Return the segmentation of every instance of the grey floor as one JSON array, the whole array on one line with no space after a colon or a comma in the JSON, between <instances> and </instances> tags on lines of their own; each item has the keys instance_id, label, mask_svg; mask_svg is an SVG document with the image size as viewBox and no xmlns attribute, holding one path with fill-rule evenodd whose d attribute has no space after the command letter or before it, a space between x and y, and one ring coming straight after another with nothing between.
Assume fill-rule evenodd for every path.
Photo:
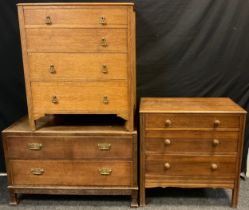
<instances>
[{"instance_id":1,"label":"grey floor","mask_svg":"<svg viewBox=\"0 0 249 210\"><path fill-rule=\"evenodd\" d=\"M0 177L0 185L1 189L0 194L0 209L3 210L51 210L81 210L79 209L90 210L100 209L107 210L129 210L130 200L129 196L64 196L30 195L22 195L21 201L17 207L8 206L8 194L6 190L6 177ZM230 205L231 191L220 189L184 189L168 188L162 189L158 188L147 191L147 199L148 205L144 208L140 208L138 209L157 210L201 210L220 210L229 209L231 210ZM247 181L241 181L241 186L238 210L249 210L249 180Z\"/></svg>"}]
</instances>

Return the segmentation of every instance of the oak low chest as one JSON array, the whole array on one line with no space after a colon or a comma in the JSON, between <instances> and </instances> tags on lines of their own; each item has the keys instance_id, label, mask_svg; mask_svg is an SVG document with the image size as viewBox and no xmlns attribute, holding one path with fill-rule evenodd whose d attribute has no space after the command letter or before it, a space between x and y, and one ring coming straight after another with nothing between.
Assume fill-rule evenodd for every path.
<instances>
[{"instance_id":1,"label":"oak low chest","mask_svg":"<svg viewBox=\"0 0 249 210\"><path fill-rule=\"evenodd\" d=\"M226 98L142 98L140 106L140 121L141 119L140 131L140 205L145 206L145 188L164 187L203 188L225 188L232 189L232 206L236 208L238 200L239 183L244 131L246 111L241 108L230 99Z\"/></svg>"},{"instance_id":2,"label":"oak low chest","mask_svg":"<svg viewBox=\"0 0 249 210\"><path fill-rule=\"evenodd\" d=\"M110 124L98 125L77 125L71 124L67 121L57 120L46 116L37 122L38 130L32 131L28 125L28 119L24 118L3 131L3 141L8 178L8 187L10 195L10 204L17 205L17 194L52 194L101 195L132 195L131 207L137 207L137 194L138 190L137 181L137 131L130 132L126 131L123 126Z\"/></svg>"}]
</instances>

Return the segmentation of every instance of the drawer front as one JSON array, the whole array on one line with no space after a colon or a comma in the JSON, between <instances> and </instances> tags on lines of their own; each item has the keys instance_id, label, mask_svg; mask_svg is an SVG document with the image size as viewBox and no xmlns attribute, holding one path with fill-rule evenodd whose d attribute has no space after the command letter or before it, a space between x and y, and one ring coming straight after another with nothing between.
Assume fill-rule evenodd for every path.
<instances>
[{"instance_id":1,"label":"drawer front","mask_svg":"<svg viewBox=\"0 0 249 210\"><path fill-rule=\"evenodd\" d=\"M96 53L92 54L83 53L85 54L76 53L72 54L68 53L31 53L29 55L30 69L30 73L31 81L45 81L70 80L68 81L84 79L89 80L96 80L119 79L127 79L127 54L100 54Z\"/></svg>"},{"instance_id":2,"label":"drawer front","mask_svg":"<svg viewBox=\"0 0 249 210\"><path fill-rule=\"evenodd\" d=\"M23 137L10 137L6 139L6 146L7 150L8 158L13 159L84 159L97 158L106 159L110 158L123 159L132 159L132 138L120 137L82 137L57 137L53 136L43 137L30 137L27 136Z\"/></svg>"},{"instance_id":3,"label":"drawer front","mask_svg":"<svg viewBox=\"0 0 249 210\"><path fill-rule=\"evenodd\" d=\"M240 120L239 116L233 115L217 114L213 115L203 114L149 114L147 115L146 116L146 120L145 125L147 129L154 128L174 129L189 128L191 129L208 128L212 129L217 128L234 128L239 129L240 125Z\"/></svg>"},{"instance_id":4,"label":"drawer front","mask_svg":"<svg viewBox=\"0 0 249 210\"><path fill-rule=\"evenodd\" d=\"M146 164L145 168L146 172L145 173L149 175L159 175L181 177L181 176L198 177L218 177L235 178L236 166L236 156L201 156L195 155L197 156L171 155L146 155Z\"/></svg>"},{"instance_id":5,"label":"drawer front","mask_svg":"<svg viewBox=\"0 0 249 210\"><path fill-rule=\"evenodd\" d=\"M61 161L51 160L41 160L37 161L33 160L11 160L10 165L13 185L49 185L72 186L130 186L131 182L132 162L118 161L75 161L65 160Z\"/></svg>"},{"instance_id":6,"label":"drawer front","mask_svg":"<svg viewBox=\"0 0 249 210\"><path fill-rule=\"evenodd\" d=\"M118 52L127 53L127 29L60 29L26 29L27 43L27 51L30 52Z\"/></svg>"},{"instance_id":7,"label":"drawer front","mask_svg":"<svg viewBox=\"0 0 249 210\"><path fill-rule=\"evenodd\" d=\"M211 139L235 139L239 139L239 132L231 131L218 131L214 132L212 131L208 131L182 130L181 131L177 130L156 130L158 131L152 130L146 130L145 133L145 137L150 138L182 138L201 139L199 138L204 139L206 138Z\"/></svg>"},{"instance_id":8,"label":"drawer front","mask_svg":"<svg viewBox=\"0 0 249 210\"><path fill-rule=\"evenodd\" d=\"M237 139L224 138L216 139L201 139L195 138L197 139L177 138L146 138L145 141L145 148L147 153L156 153L160 154L177 153L207 153L212 154L217 153L215 154L224 153L231 153L236 154L237 150L237 143L238 145Z\"/></svg>"},{"instance_id":9,"label":"drawer front","mask_svg":"<svg viewBox=\"0 0 249 210\"><path fill-rule=\"evenodd\" d=\"M99 114L118 114L126 116L128 111L127 86L126 82L118 81L120 82L83 82L85 83L77 82L73 83L73 82L50 83L36 82L31 83L31 87L33 104L33 114L35 115L40 113L55 114L65 114L69 113L74 114L80 113Z\"/></svg>"},{"instance_id":10,"label":"drawer front","mask_svg":"<svg viewBox=\"0 0 249 210\"><path fill-rule=\"evenodd\" d=\"M72 7L69 8L60 6L60 8L43 7L43 8L37 7L25 7L24 12L24 18L26 26L35 26L58 27L62 26L73 27L98 27L119 26L117 25L126 26L127 24L127 8L122 8L108 7L110 8L103 7L99 7L95 6L91 8L82 8L76 7L72 8Z\"/></svg>"}]
</instances>

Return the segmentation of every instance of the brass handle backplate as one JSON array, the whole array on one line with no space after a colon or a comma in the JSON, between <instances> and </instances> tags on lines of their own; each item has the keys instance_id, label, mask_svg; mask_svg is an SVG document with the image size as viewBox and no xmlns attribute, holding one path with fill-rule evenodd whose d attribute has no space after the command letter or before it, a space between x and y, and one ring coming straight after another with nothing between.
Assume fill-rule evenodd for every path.
<instances>
[{"instance_id":1,"label":"brass handle backplate","mask_svg":"<svg viewBox=\"0 0 249 210\"><path fill-rule=\"evenodd\" d=\"M218 139L214 139L213 142L213 146L218 146L220 143Z\"/></svg>"},{"instance_id":2,"label":"brass handle backplate","mask_svg":"<svg viewBox=\"0 0 249 210\"><path fill-rule=\"evenodd\" d=\"M218 169L218 165L214 163L212 164L211 165L211 170L215 171L216 170Z\"/></svg>"},{"instance_id":3,"label":"brass handle backplate","mask_svg":"<svg viewBox=\"0 0 249 210\"><path fill-rule=\"evenodd\" d=\"M167 169L167 170L171 168L170 162L169 164L168 162L164 164L165 169Z\"/></svg>"},{"instance_id":4,"label":"brass handle backplate","mask_svg":"<svg viewBox=\"0 0 249 210\"><path fill-rule=\"evenodd\" d=\"M29 149L32 150L37 150L35 151L41 150L42 146L42 144L40 143L29 143L28 146Z\"/></svg>"},{"instance_id":5,"label":"brass handle backplate","mask_svg":"<svg viewBox=\"0 0 249 210\"><path fill-rule=\"evenodd\" d=\"M107 41L106 38L102 37L104 38L101 38L101 46L103 47L107 47L108 43L107 45Z\"/></svg>"},{"instance_id":6,"label":"brass handle backplate","mask_svg":"<svg viewBox=\"0 0 249 210\"><path fill-rule=\"evenodd\" d=\"M105 150L103 151L109 151L111 148L111 144L109 143L99 143L98 146L99 150L103 150L101 151Z\"/></svg>"},{"instance_id":7,"label":"brass handle backplate","mask_svg":"<svg viewBox=\"0 0 249 210\"><path fill-rule=\"evenodd\" d=\"M99 19L99 23L102 25L106 25L107 24L106 19L104 16L101 16Z\"/></svg>"},{"instance_id":8,"label":"brass handle backplate","mask_svg":"<svg viewBox=\"0 0 249 210\"><path fill-rule=\"evenodd\" d=\"M102 65L101 71L103 72L101 73L107 74L108 72L108 70L107 65Z\"/></svg>"},{"instance_id":9,"label":"brass handle backplate","mask_svg":"<svg viewBox=\"0 0 249 210\"><path fill-rule=\"evenodd\" d=\"M49 16L48 15L45 19L45 24L47 25L51 25L52 23L51 17Z\"/></svg>"},{"instance_id":10,"label":"brass handle backplate","mask_svg":"<svg viewBox=\"0 0 249 210\"><path fill-rule=\"evenodd\" d=\"M55 67L52 63L49 68L49 72L52 74L55 74L56 72Z\"/></svg>"},{"instance_id":11,"label":"brass handle backplate","mask_svg":"<svg viewBox=\"0 0 249 210\"><path fill-rule=\"evenodd\" d=\"M221 123L221 121L219 120L215 120L214 123L214 127L219 127Z\"/></svg>"},{"instance_id":12,"label":"brass handle backplate","mask_svg":"<svg viewBox=\"0 0 249 210\"><path fill-rule=\"evenodd\" d=\"M104 104L108 104L109 102L108 96L104 96L103 98L103 102Z\"/></svg>"},{"instance_id":13,"label":"brass handle backplate","mask_svg":"<svg viewBox=\"0 0 249 210\"><path fill-rule=\"evenodd\" d=\"M56 96L52 96L51 98L51 102L55 104L58 103L58 100Z\"/></svg>"},{"instance_id":14,"label":"brass handle backplate","mask_svg":"<svg viewBox=\"0 0 249 210\"><path fill-rule=\"evenodd\" d=\"M170 145L171 144L171 140L169 139L165 139L164 142L165 145Z\"/></svg>"},{"instance_id":15,"label":"brass handle backplate","mask_svg":"<svg viewBox=\"0 0 249 210\"><path fill-rule=\"evenodd\" d=\"M167 119L165 122L165 127L170 127L172 124L171 120Z\"/></svg>"},{"instance_id":16,"label":"brass handle backplate","mask_svg":"<svg viewBox=\"0 0 249 210\"><path fill-rule=\"evenodd\" d=\"M112 169L108 168L103 168L99 169L100 176L101 175L106 176L111 175L112 171Z\"/></svg>"},{"instance_id":17,"label":"brass handle backplate","mask_svg":"<svg viewBox=\"0 0 249 210\"><path fill-rule=\"evenodd\" d=\"M34 175L43 175L45 171L43 170L45 169L39 168L31 168L31 173Z\"/></svg>"}]
</instances>

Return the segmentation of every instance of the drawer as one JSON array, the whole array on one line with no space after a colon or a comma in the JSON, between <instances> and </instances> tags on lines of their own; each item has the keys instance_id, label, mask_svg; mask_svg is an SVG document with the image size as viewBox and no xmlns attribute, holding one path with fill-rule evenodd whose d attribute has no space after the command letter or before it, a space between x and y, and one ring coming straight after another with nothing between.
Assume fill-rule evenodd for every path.
<instances>
[{"instance_id":1,"label":"drawer","mask_svg":"<svg viewBox=\"0 0 249 210\"><path fill-rule=\"evenodd\" d=\"M58 29L60 28L52 29L26 29L27 47L27 52L118 52L127 53L127 29Z\"/></svg>"},{"instance_id":2,"label":"drawer","mask_svg":"<svg viewBox=\"0 0 249 210\"><path fill-rule=\"evenodd\" d=\"M120 161L77 161L63 160L59 161L53 160L11 160L10 162L9 160L12 178L12 184L17 185L45 185L76 186L130 186L131 184L132 162Z\"/></svg>"},{"instance_id":3,"label":"drawer","mask_svg":"<svg viewBox=\"0 0 249 210\"><path fill-rule=\"evenodd\" d=\"M180 139L184 137L184 138L199 139L207 139L205 138L212 139L210 138L215 139L213 138L220 139L239 139L239 132L233 131L208 131L202 130L204 131L192 130L180 130L182 131L176 130L145 130L145 137L150 138L178 138Z\"/></svg>"},{"instance_id":4,"label":"drawer","mask_svg":"<svg viewBox=\"0 0 249 210\"><path fill-rule=\"evenodd\" d=\"M45 82L35 82L31 83L33 110L34 115L42 113L51 114L69 114L67 113L75 114L79 113L86 114L118 114L125 117L127 114L128 109L127 90L127 82L123 81L117 82L63 82L59 83Z\"/></svg>"},{"instance_id":5,"label":"drawer","mask_svg":"<svg viewBox=\"0 0 249 210\"><path fill-rule=\"evenodd\" d=\"M127 79L127 54L103 54L97 53L91 54L83 53L85 54L76 53L72 54L68 53L30 53L29 55L30 73L31 81L42 81L73 80L78 80L82 79L89 80L125 79Z\"/></svg>"},{"instance_id":6,"label":"drawer","mask_svg":"<svg viewBox=\"0 0 249 210\"><path fill-rule=\"evenodd\" d=\"M200 154L207 153L212 154L217 153L215 154L222 153L231 153L236 154L238 145L238 140L236 139L229 138L211 139L203 138L205 139L198 138L194 139L194 138L190 139L183 137L181 138L146 138L145 141L145 149L148 154L151 153L156 153L160 154L169 153L202 153Z\"/></svg>"},{"instance_id":7,"label":"drawer","mask_svg":"<svg viewBox=\"0 0 249 210\"><path fill-rule=\"evenodd\" d=\"M8 157L8 158L13 159L89 159L94 158L109 159L113 158L120 159L132 159L132 149L133 147L132 138L120 137L79 137L52 136L44 137L35 137L22 136L18 137L10 137L5 139Z\"/></svg>"},{"instance_id":8,"label":"drawer","mask_svg":"<svg viewBox=\"0 0 249 210\"><path fill-rule=\"evenodd\" d=\"M235 178L236 168L236 156L217 156L191 155L187 156L181 155L146 155L145 169L145 173L149 175L159 175L179 177L183 176L196 177L218 177Z\"/></svg>"},{"instance_id":9,"label":"drawer","mask_svg":"<svg viewBox=\"0 0 249 210\"><path fill-rule=\"evenodd\" d=\"M67 7L53 8L44 6L36 8L38 7L31 6L33 7L24 7L24 18L26 26L35 26L58 27L99 27L118 26L123 27L127 25L127 8L121 8L113 7L109 6L108 8L104 7L97 7L97 6L85 8L73 7Z\"/></svg>"},{"instance_id":10,"label":"drawer","mask_svg":"<svg viewBox=\"0 0 249 210\"><path fill-rule=\"evenodd\" d=\"M215 114L147 114L146 116L146 120L145 125L146 129L154 128L175 129L184 129L188 128L190 129L211 128L209 129L218 128L230 128L239 129L240 125L240 119L239 115L235 115Z\"/></svg>"}]
</instances>

